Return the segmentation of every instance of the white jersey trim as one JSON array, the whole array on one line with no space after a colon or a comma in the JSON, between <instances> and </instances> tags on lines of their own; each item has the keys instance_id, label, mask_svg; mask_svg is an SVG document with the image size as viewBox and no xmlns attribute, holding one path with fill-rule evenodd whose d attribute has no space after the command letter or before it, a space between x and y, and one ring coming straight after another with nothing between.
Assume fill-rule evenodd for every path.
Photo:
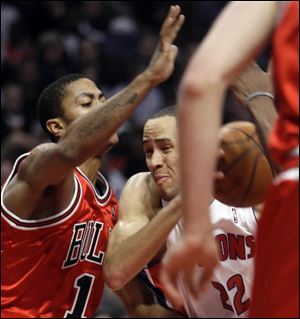
<instances>
[{"instance_id":1,"label":"white jersey trim","mask_svg":"<svg viewBox=\"0 0 300 319\"><path fill-rule=\"evenodd\" d=\"M299 167L296 167L289 169L281 173L274 179L273 184L276 185L280 184L281 182L290 180L291 181L299 181Z\"/></svg>"}]
</instances>

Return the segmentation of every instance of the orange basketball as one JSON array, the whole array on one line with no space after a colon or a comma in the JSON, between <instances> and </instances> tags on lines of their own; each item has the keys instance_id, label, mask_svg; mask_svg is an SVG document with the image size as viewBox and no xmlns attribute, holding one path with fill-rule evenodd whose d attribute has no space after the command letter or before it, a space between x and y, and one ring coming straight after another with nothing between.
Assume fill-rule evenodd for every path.
<instances>
[{"instance_id":1,"label":"orange basketball","mask_svg":"<svg viewBox=\"0 0 300 319\"><path fill-rule=\"evenodd\" d=\"M221 146L225 153L224 157L218 161L218 169L224 173L225 178L215 183L215 198L228 205L239 207L245 207L257 205L263 201L266 191L269 187L275 174L269 162L266 157L259 140L254 123L243 121L229 123L223 126L220 131L221 139Z\"/></svg>"}]
</instances>

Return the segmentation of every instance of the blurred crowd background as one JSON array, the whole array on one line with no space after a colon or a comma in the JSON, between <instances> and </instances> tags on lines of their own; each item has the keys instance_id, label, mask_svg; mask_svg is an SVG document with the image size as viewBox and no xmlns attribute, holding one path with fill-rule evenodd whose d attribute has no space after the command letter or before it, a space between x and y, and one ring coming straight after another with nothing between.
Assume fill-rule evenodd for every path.
<instances>
[{"instance_id":1,"label":"blurred crowd background","mask_svg":"<svg viewBox=\"0 0 300 319\"><path fill-rule=\"evenodd\" d=\"M103 173L108 179L118 197L126 180L135 173L146 170L141 140L143 126L148 117L160 109L176 103L176 92L181 75L191 54L227 1L152 1L1 1L1 167L1 184L5 180L16 158L21 154L28 151L38 144L48 141L37 120L35 107L39 95L46 86L64 74L78 72L95 81L108 98L119 91L131 81L149 62L158 40L160 26L171 4L179 4L186 19L185 23L176 41L179 50L175 70L169 80L151 91L129 121L119 129L120 142L105 159L103 165ZM125 312L118 300L107 288L98 317L125 317ZM228 94L224 111L224 122L240 119L251 120L250 115ZM267 51L258 61L263 68L267 63Z\"/></svg>"}]
</instances>

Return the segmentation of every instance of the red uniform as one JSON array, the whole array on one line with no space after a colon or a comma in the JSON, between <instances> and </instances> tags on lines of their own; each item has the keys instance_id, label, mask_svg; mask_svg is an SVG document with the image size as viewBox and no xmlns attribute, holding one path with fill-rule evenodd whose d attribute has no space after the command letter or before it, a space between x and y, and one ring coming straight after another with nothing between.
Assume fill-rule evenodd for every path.
<instances>
[{"instance_id":1,"label":"red uniform","mask_svg":"<svg viewBox=\"0 0 300 319\"><path fill-rule=\"evenodd\" d=\"M274 159L283 171L275 180L268 194L258 231L258 238L254 286L251 313L251 317L299 317L299 201L298 197L299 189L299 54L299 1L294 1L287 4L285 12L274 34L273 50L275 90L276 94L276 104L279 114L279 118L270 137L270 149Z\"/></svg>"},{"instance_id":2,"label":"red uniform","mask_svg":"<svg viewBox=\"0 0 300 319\"><path fill-rule=\"evenodd\" d=\"M3 204L3 193L7 184L16 172L20 162L25 158L26 154L18 159L8 180L3 187L1 195L1 317L35 317L79 318L93 316L100 302L103 290L102 264L108 242L110 231L117 220L118 209L116 199L104 177L99 174L97 184L102 183L105 189L101 195L78 168L74 172L74 192L72 200L67 208L53 216L36 220L24 220L11 213Z\"/></svg>"}]
</instances>

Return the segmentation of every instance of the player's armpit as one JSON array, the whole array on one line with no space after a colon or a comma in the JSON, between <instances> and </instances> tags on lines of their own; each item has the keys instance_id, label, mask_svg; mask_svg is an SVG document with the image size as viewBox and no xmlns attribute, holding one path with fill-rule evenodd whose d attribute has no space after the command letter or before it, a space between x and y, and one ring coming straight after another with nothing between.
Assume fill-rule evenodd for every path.
<instances>
[{"instance_id":1,"label":"player's armpit","mask_svg":"<svg viewBox=\"0 0 300 319\"><path fill-rule=\"evenodd\" d=\"M260 219L262 215L263 207L264 204L262 203L260 204L259 204L253 207L255 216L257 220L261 220Z\"/></svg>"}]
</instances>

